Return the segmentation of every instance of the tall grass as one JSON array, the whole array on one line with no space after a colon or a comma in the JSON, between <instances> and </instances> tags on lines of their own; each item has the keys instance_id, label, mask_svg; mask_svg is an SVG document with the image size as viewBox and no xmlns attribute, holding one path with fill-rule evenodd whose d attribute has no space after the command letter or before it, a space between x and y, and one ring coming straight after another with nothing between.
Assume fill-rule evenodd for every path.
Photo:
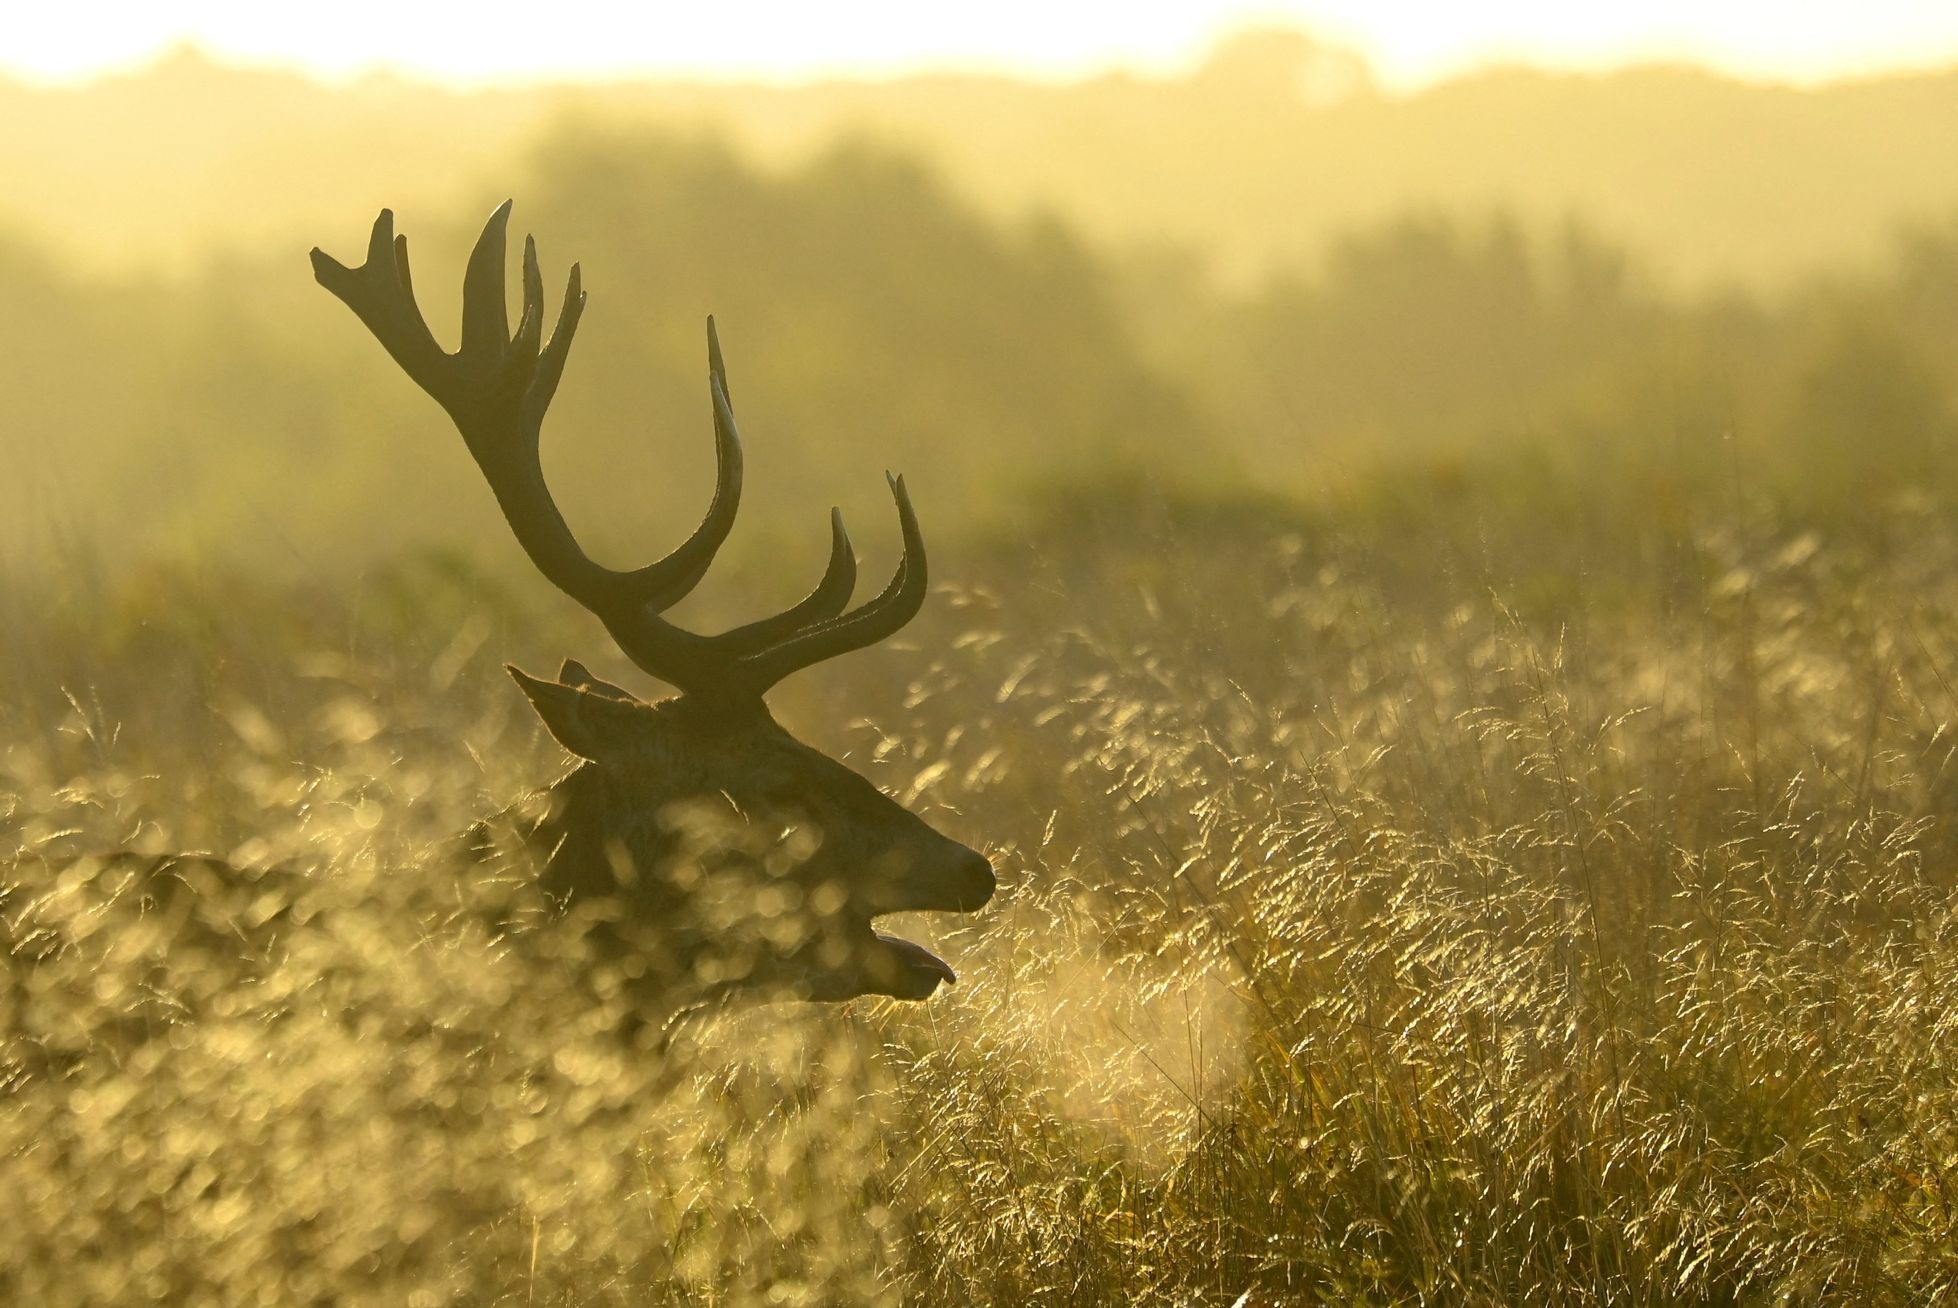
<instances>
[{"instance_id":1,"label":"tall grass","mask_svg":"<svg viewBox=\"0 0 1958 1308\"><path fill-rule=\"evenodd\" d=\"M578 974L480 928L439 842L559 766L494 666L504 656L595 652L594 639L448 568L405 572L351 592L227 593L217 578L76 586L0 648L13 695L0 734L1 904L13 966L0 1006L0 1299L26 1303L718 1304L1925 1303L1957 1294L1958 1032L1951 721L1958 667L1958 530L1925 504L1823 526L1724 501L1660 523L1595 526L1484 498L1414 524L1363 495L1345 509L1129 503L1059 509L1034 557L1003 546L982 584L940 591L904 649L861 655L784 687L782 715L951 832L987 846L1004 875L1001 900L971 923L920 918L964 980L927 1004L731 1011L685 1029L662 1058L620 1048ZM139 904L105 849L207 848L265 874L199 879Z\"/></svg>"}]
</instances>

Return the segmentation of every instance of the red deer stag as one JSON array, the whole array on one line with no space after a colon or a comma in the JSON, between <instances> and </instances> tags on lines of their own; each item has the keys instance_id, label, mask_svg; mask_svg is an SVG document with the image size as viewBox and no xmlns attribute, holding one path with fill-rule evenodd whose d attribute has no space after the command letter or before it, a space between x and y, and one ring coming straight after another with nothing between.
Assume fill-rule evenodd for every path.
<instances>
[{"instance_id":1,"label":"red deer stag","mask_svg":"<svg viewBox=\"0 0 1958 1308\"><path fill-rule=\"evenodd\" d=\"M875 917L910 910L973 912L990 900L996 881L986 857L938 832L845 766L798 741L771 717L763 694L789 673L886 638L918 613L927 587L924 547L902 478L890 479L905 546L893 579L880 595L846 612L855 580L855 556L834 509L830 562L816 589L786 611L713 636L685 631L661 616L699 583L736 516L743 458L714 323L708 322L709 379L717 457L717 486L703 521L671 555L626 572L595 564L577 543L542 476L538 439L586 300L573 264L556 326L544 340L544 293L533 241L525 239L521 316L512 335L504 302L507 201L491 215L466 266L459 350L439 347L414 299L406 245L384 209L373 226L365 263L351 269L316 248L311 255L316 279L355 313L405 373L452 417L524 552L547 579L598 618L631 662L681 693L649 704L568 662L555 682L509 670L556 741L584 762L545 793L544 816L523 834L542 865L538 883L564 913L584 915L599 950L631 978L639 1011L670 1011L683 995L744 993L834 1001L870 993L919 1000L955 977L947 963L920 945L874 931ZM689 813L729 815L774 848L705 864L679 856Z\"/></svg>"}]
</instances>

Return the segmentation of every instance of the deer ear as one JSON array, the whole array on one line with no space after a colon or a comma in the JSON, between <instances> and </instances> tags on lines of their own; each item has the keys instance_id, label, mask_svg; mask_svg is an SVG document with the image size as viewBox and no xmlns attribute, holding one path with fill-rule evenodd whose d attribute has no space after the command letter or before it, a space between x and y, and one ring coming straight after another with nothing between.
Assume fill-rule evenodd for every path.
<instances>
[{"instance_id":1,"label":"deer ear","mask_svg":"<svg viewBox=\"0 0 1958 1308\"><path fill-rule=\"evenodd\" d=\"M618 754L635 729L645 728L645 706L629 698L622 700L584 686L536 679L511 664L506 669L522 690L554 739L571 753L596 762Z\"/></svg>"},{"instance_id":2,"label":"deer ear","mask_svg":"<svg viewBox=\"0 0 1958 1308\"><path fill-rule=\"evenodd\" d=\"M597 677L576 659L566 659L561 666L558 681L566 685L576 687L616 700L628 703L644 703L639 698L623 688Z\"/></svg>"}]
</instances>

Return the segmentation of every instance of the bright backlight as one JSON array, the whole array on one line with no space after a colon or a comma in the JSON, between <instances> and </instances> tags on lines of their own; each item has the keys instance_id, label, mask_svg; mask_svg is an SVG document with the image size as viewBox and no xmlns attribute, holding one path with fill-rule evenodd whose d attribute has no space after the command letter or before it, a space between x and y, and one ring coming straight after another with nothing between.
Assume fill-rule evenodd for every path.
<instances>
[{"instance_id":1,"label":"bright backlight","mask_svg":"<svg viewBox=\"0 0 1958 1308\"><path fill-rule=\"evenodd\" d=\"M1958 61L1958 5L1876 0L1854 6L1791 6L1766 0L1659 0L1639 6L1570 5L1564 0L1499 0L1477 5L1437 4L1430 0L1287 0L1259 5L1173 0L1143 6L1105 1L1000 0L984 5L921 5L908 0L846 0L816 5L775 0L731 0L711 7L667 2L628 6L579 0L551 4L403 5L389 0L347 0L327 8L262 4L259 0L194 0L172 4L111 0L101 3L26 6L11 19L0 49L0 71L39 81L72 80L150 60L173 45L190 43L226 60L297 66L332 78L385 69L460 83L659 75L728 80L888 75L951 68L1045 77L1078 76L1114 66L1164 73L1188 67L1223 33L1253 23L1292 25L1364 50L1387 87L1405 90L1481 63L1502 60L1591 69L1640 60L1691 60L1751 76L1801 81Z\"/></svg>"}]
</instances>

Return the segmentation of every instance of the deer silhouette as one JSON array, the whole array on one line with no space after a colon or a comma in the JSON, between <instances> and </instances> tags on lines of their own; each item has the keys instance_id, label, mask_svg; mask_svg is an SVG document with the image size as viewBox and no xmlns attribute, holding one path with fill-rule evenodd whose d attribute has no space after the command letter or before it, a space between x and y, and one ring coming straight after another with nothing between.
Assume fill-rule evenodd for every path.
<instances>
[{"instance_id":1,"label":"deer silhouette","mask_svg":"<svg viewBox=\"0 0 1958 1308\"><path fill-rule=\"evenodd\" d=\"M832 1001L870 994L920 1000L954 977L951 967L923 946L874 930L873 919L901 911L974 912L991 899L996 879L984 855L940 833L840 762L800 742L773 719L763 695L795 670L885 639L918 613L926 593L925 546L902 478L890 478L904 545L889 585L852 610L856 562L839 513L832 509L830 562L814 591L785 611L713 636L682 630L662 615L699 583L735 519L742 483L742 450L715 325L708 319L709 386L717 460L716 488L703 521L671 554L640 568L616 571L593 562L576 541L544 480L538 452L542 421L558 385L586 299L574 264L554 329L544 339L544 291L533 240L524 241L521 318L511 332L505 301L507 201L492 213L466 265L459 349L440 348L414 299L406 244L387 209L374 222L364 263L351 269L316 248L311 255L317 281L354 311L403 371L452 417L523 551L549 581L598 618L630 662L680 692L652 704L568 661L554 681L508 669L554 739L580 761L517 825L517 842L553 912L577 919L601 956L630 979L642 1009L661 1012L698 997L735 995ZM496 842L482 830L471 844L480 855Z\"/></svg>"}]
</instances>

